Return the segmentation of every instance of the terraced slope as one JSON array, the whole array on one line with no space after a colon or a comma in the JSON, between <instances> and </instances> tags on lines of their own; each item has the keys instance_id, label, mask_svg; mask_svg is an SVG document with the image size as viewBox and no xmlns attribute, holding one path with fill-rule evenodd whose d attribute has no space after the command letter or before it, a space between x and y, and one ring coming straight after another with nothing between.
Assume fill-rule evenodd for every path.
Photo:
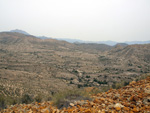
<instances>
[{"instance_id":1,"label":"terraced slope","mask_svg":"<svg viewBox=\"0 0 150 113\"><path fill-rule=\"evenodd\" d=\"M60 91L65 89L69 89L89 87L96 87L103 91L103 88L108 89L112 87L117 88L129 83L131 81L136 80L141 77L141 74L150 73L150 44L141 45L121 46L112 47L102 44L74 44L63 41L60 41L52 39L48 39L42 40L30 35L26 35L18 33L2 32L4 33L0 33L0 94L6 97L8 96L14 98L21 98L26 94L34 98L39 94L46 96L52 95Z\"/></svg>"},{"instance_id":2,"label":"terraced slope","mask_svg":"<svg viewBox=\"0 0 150 113\"><path fill-rule=\"evenodd\" d=\"M82 75L83 71L88 69L89 72L97 68L96 64L94 67L93 63L97 61L96 53L99 53L105 49L110 49L110 47L106 45L102 45L98 44L87 47L79 47L82 45L77 45L69 43L64 41L60 41L52 39L48 39L42 40L30 35L26 35L18 33L2 32L0 35L0 91L2 95L8 96L21 97L25 93L36 96L39 93L44 93L45 95L62 90L65 88L72 88L76 87L79 83L79 75L83 76ZM81 70L82 71L78 71L78 69ZM78 68L85 68L81 69Z\"/></svg>"}]
</instances>

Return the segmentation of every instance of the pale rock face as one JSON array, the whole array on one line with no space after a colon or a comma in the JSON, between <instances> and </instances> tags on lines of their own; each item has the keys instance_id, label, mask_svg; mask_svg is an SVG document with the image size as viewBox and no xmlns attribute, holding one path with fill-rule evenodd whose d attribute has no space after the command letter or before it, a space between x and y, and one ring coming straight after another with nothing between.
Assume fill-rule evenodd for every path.
<instances>
[{"instance_id":1,"label":"pale rock face","mask_svg":"<svg viewBox=\"0 0 150 113\"><path fill-rule=\"evenodd\" d=\"M69 103L71 104L69 105L73 107L75 105L73 103Z\"/></svg>"},{"instance_id":2,"label":"pale rock face","mask_svg":"<svg viewBox=\"0 0 150 113\"><path fill-rule=\"evenodd\" d=\"M117 103L113 106L116 108L117 107L123 108L125 106L121 105L123 104Z\"/></svg>"},{"instance_id":3,"label":"pale rock face","mask_svg":"<svg viewBox=\"0 0 150 113\"><path fill-rule=\"evenodd\" d=\"M144 88L145 93L150 94L150 86L146 86L148 87Z\"/></svg>"}]
</instances>

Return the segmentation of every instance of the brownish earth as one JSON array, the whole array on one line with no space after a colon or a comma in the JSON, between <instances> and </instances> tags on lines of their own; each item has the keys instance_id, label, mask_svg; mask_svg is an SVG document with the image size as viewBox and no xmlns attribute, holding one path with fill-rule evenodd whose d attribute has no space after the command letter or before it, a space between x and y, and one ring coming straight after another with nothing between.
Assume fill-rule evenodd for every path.
<instances>
[{"instance_id":1,"label":"brownish earth","mask_svg":"<svg viewBox=\"0 0 150 113\"><path fill-rule=\"evenodd\" d=\"M11 106L6 109L1 111L3 113L14 113L12 112L27 113L149 113L150 111L150 77L148 77L145 79L137 82L133 81L127 86L121 88L117 90L115 89L111 89L108 91L103 93L99 93L96 95L91 96L94 98L93 101L82 101L85 103L81 105L82 99L80 103L77 102L71 103L69 108L64 108L60 110L55 107L53 107L52 102L35 103L29 104L23 104Z\"/></svg>"},{"instance_id":2,"label":"brownish earth","mask_svg":"<svg viewBox=\"0 0 150 113\"><path fill-rule=\"evenodd\" d=\"M33 36L14 33L2 32L4 33L0 33L0 93L6 96L11 96L18 97L24 94L28 94L34 96L41 93L44 95L49 95L64 89L72 89L78 87L98 87L100 90L102 87L106 87L110 88L113 85L117 83L127 83L133 80L137 80L141 74L150 72L150 44L141 45L137 45L123 46L120 45L113 47L102 44L74 44L63 41L60 41L52 39L44 39L46 40L39 39Z\"/></svg>"}]
</instances>

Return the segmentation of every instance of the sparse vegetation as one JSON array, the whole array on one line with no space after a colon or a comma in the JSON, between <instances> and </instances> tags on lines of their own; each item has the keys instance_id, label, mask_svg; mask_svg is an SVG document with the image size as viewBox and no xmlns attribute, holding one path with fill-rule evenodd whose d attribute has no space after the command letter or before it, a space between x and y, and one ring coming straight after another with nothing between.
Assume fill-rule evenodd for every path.
<instances>
[{"instance_id":1,"label":"sparse vegetation","mask_svg":"<svg viewBox=\"0 0 150 113\"><path fill-rule=\"evenodd\" d=\"M0 110L6 108L7 108L8 105L13 105L18 103L19 105L20 102L17 97L16 99L14 96L14 98L9 96L5 96L1 94L0 97Z\"/></svg>"},{"instance_id":2,"label":"sparse vegetation","mask_svg":"<svg viewBox=\"0 0 150 113\"><path fill-rule=\"evenodd\" d=\"M2 95L0 95L0 110L6 107L6 102L5 104L6 100L5 102L5 97Z\"/></svg>"},{"instance_id":3,"label":"sparse vegetation","mask_svg":"<svg viewBox=\"0 0 150 113\"><path fill-rule=\"evenodd\" d=\"M23 95L23 97L21 98L21 102L27 104L31 103L32 101L33 103L33 99L31 98L32 97L27 94Z\"/></svg>"},{"instance_id":4,"label":"sparse vegetation","mask_svg":"<svg viewBox=\"0 0 150 113\"><path fill-rule=\"evenodd\" d=\"M60 92L56 93L52 98L52 102L53 101L55 106L56 106L60 109L64 107L69 107L69 104L75 101L82 100L89 100L90 98L89 94L82 90L78 89L75 89L71 90L67 90Z\"/></svg>"},{"instance_id":5,"label":"sparse vegetation","mask_svg":"<svg viewBox=\"0 0 150 113\"><path fill-rule=\"evenodd\" d=\"M42 100L43 96L40 94L39 94L33 99L37 102L42 102Z\"/></svg>"},{"instance_id":6,"label":"sparse vegetation","mask_svg":"<svg viewBox=\"0 0 150 113\"><path fill-rule=\"evenodd\" d=\"M89 92L91 95L95 95L102 92L103 91L96 87L92 87L94 88Z\"/></svg>"},{"instance_id":7,"label":"sparse vegetation","mask_svg":"<svg viewBox=\"0 0 150 113\"><path fill-rule=\"evenodd\" d=\"M86 78L90 78L91 77L87 75Z\"/></svg>"},{"instance_id":8,"label":"sparse vegetation","mask_svg":"<svg viewBox=\"0 0 150 113\"><path fill-rule=\"evenodd\" d=\"M18 103L28 103L36 101L43 101L44 96L46 100L51 100L51 96L49 99L46 99L46 96L51 94L53 95L57 92L61 91L65 89L70 89L76 87L81 88L92 87L96 87L102 91L106 91L110 88L119 88L128 84L130 81L135 80L137 81L144 78L144 74L150 73L149 52L150 54L150 44L144 45L140 45L128 46L120 48L116 47L111 47L106 45L96 44L74 44L56 40L53 39L43 40L38 39L32 36L27 36L22 34L12 33L0 33L0 90L0 92L5 96L1 98L1 106L5 107L6 105ZM40 96L35 96L38 94L43 94ZM28 96L23 96L28 93Z\"/></svg>"}]
</instances>

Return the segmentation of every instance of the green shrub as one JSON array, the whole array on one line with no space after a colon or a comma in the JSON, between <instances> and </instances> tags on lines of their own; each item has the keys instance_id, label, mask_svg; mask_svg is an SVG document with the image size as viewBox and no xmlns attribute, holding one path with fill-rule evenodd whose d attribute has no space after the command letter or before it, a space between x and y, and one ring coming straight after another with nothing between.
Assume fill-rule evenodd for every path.
<instances>
[{"instance_id":1,"label":"green shrub","mask_svg":"<svg viewBox=\"0 0 150 113\"><path fill-rule=\"evenodd\" d=\"M39 94L33 99L37 102L41 102L42 100L42 96L43 95Z\"/></svg>"},{"instance_id":2,"label":"green shrub","mask_svg":"<svg viewBox=\"0 0 150 113\"><path fill-rule=\"evenodd\" d=\"M101 92L106 92L107 91L112 87L108 86L102 86L101 88Z\"/></svg>"},{"instance_id":3,"label":"green shrub","mask_svg":"<svg viewBox=\"0 0 150 113\"><path fill-rule=\"evenodd\" d=\"M80 84L79 83L77 87L80 88L84 86Z\"/></svg>"},{"instance_id":4,"label":"green shrub","mask_svg":"<svg viewBox=\"0 0 150 113\"><path fill-rule=\"evenodd\" d=\"M64 90L66 91L56 93L52 98L52 100L55 106L60 109L64 107L68 107L70 102L73 102L79 100L89 100L90 99L89 94L88 94L85 92L79 89L74 89L72 90Z\"/></svg>"},{"instance_id":5,"label":"green shrub","mask_svg":"<svg viewBox=\"0 0 150 113\"><path fill-rule=\"evenodd\" d=\"M0 109L4 109L6 106L5 97L2 95L0 95Z\"/></svg>"},{"instance_id":6,"label":"green shrub","mask_svg":"<svg viewBox=\"0 0 150 113\"><path fill-rule=\"evenodd\" d=\"M147 79L145 78L150 77L150 74L144 74L136 78L136 81L142 80L143 79Z\"/></svg>"},{"instance_id":7,"label":"green shrub","mask_svg":"<svg viewBox=\"0 0 150 113\"><path fill-rule=\"evenodd\" d=\"M95 87L90 91L91 96L92 95L95 95L102 92L99 88Z\"/></svg>"},{"instance_id":8,"label":"green shrub","mask_svg":"<svg viewBox=\"0 0 150 113\"><path fill-rule=\"evenodd\" d=\"M5 108L9 105L13 105L19 103L18 98L8 96L0 95L0 109L4 109Z\"/></svg>"},{"instance_id":9,"label":"green shrub","mask_svg":"<svg viewBox=\"0 0 150 113\"><path fill-rule=\"evenodd\" d=\"M73 80L73 78L70 78L70 80Z\"/></svg>"},{"instance_id":10,"label":"green shrub","mask_svg":"<svg viewBox=\"0 0 150 113\"><path fill-rule=\"evenodd\" d=\"M86 78L90 78L91 77L87 75Z\"/></svg>"},{"instance_id":11,"label":"green shrub","mask_svg":"<svg viewBox=\"0 0 150 113\"><path fill-rule=\"evenodd\" d=\"M113 83L112 88L114 89L118 89L127 85L129 85L129 81L124 81L117 83Z\"/></svg>"},{"instance_id":12,"label":"green shrub","mask_svg":"<svg viewBox=\"0 0 150 113\"><path fill-rule=\"evenodd\" d=\"M31 103L32 101L33 103L33 99L27 94L23 95L23 97L21 98L21 102L27 104Z\"/></svg>"},{"instance_id":13,"label":"green shrub","mask_svg":"<svg viewBox=\"0 0 150 113\"><path fill-rule=\"evenodd\" d=\"M125 86L129 85L129 82L125 81L124 83L124 87Z\"/></svg>"},{"instance_id":14,"label":"green shrub","mask_svg":"<svg viewBox=\"0 0 150 113\"><path fill-rule=\"evenodd\" d=\"M73 84L72 80L71 82L70 80L70 84Z\"/></svg>"}]
</instances>

